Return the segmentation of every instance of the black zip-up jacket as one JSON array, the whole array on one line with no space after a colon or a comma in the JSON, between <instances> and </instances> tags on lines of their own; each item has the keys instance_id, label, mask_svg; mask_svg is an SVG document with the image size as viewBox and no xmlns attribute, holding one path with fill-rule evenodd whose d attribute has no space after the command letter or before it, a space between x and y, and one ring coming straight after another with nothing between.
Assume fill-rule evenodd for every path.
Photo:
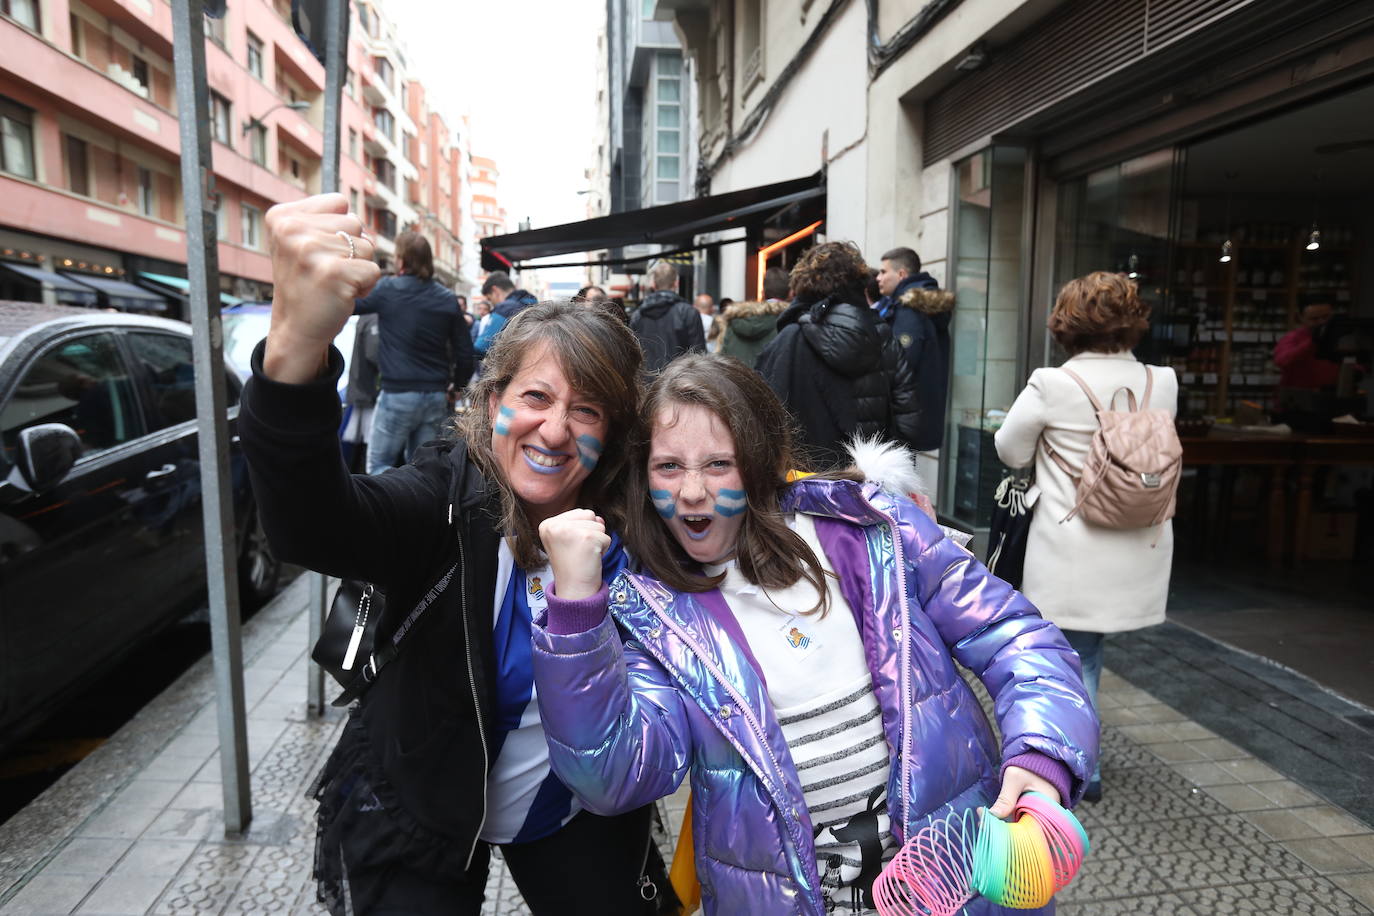
<instances>
[{"instance_id":1,"label":"black zip-up jacket","mask_svg":"<svg viewBox=\"0 0 1374 916\"><path fill-rule=\"evenodd\" d=\"M342 460L337 440L340 410L335 384L342 370L342 356L332 348L326 376L301 386L277 383L262 375L262 343L252 355L253 374L242 394L239 427L263 527L281 559L332 575L372 581L387 592L387 614L379 633L391 634L422 597L461 558L459 570L407 634L396 657L364 695L357 716L365 733L362 765L378 799L410 835L420 826L427 860L418 862L407 849L408 865L455 878L464 870L483 823L495 692L491 620L499 544L494 491L469 460L463 443L432 443L420 449L410 464L379 476L350 475Z\"/></svg>"},{"instance_id":2,"label":"black zip-up jacket","mask_svg":"<svg viewBox=\"0 0 1374 916\"><path fill-rule=\"evenodd\" d=\"M671 291L659 290L649 294L631 316L630 324L643 349L644 355L643 369L647 373L656 373L678 356L687 351L705 351L705 337L699 312L684 300Z\"/></svg>"},{"instance_id":3,"label":"black zip-up jacket","mask_svg":"<svg viewBox=\"0 0 1374 916\"><path fill-rule=\"evenodd\" d=\"M459 388L465 386L472 372L474 355L471 335L453 294L437 282L423 280L411 275L384 277L367 297L355 300L355 314L376 313L379 317L380 340L379 359L381 390L396 392L421 391L444 391L450 383Z\"/></svg>"},{"instance_id":4,"label":"black zip-up jacket","mask_svg":"<svg viewBox=\"0 0 1374 916\"><path fill-rule=\"evenodd\" d=\"M824 465L844 462L843 444L851 435L878 436L912 446L919 430L915 382L889 326L867 307L859 307L831 297L809 304L795 301L778 318L779 335L764 348L755 367L797 419L806 451Z\"/></svg>"}]
</instances>

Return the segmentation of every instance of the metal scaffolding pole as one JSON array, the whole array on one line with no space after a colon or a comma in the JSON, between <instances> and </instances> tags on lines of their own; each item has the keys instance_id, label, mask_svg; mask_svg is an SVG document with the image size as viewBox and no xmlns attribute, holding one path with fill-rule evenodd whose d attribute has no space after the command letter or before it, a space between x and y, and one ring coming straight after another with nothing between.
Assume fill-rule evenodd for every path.
<instances>
[{"instance_id":1,"label":"metal scaffolding pole","mask_svg":"<svg viewBox=\"0 0 1374 916\"><path fill-rule=\"evenodd\" d=\"M340 186L339 180L342 88L346 70L347 44L350 22L347 0L324 0L324 24L323 61L326 73L326 83L324 100L323 151L321 193L337 192ZM319 573L310 573L309 606L309 639L312 647L321 636L326 612L326 577ZM308 664L307 683L308 709L311 715L321 716L326 710L324 669L312 661Z\"/></svg>"},{"instance_id":2,"label":"metal scaffolding pole","mask_svg":"<svg viewBox=\"0 0 1374 916\"><path fill-rule=\"evenodd\" d=\"M203 518L214 674L216 686L225 829L226 835L242 834L252 820L242 663L240 616L232 499L229 474L229 442L217 256L216 213L212 208L214 175L212 167L205 61L204 0L176 0L172 3L175 71L188 262L189 308L191 318Z\"/></svg>"}]
</instances>

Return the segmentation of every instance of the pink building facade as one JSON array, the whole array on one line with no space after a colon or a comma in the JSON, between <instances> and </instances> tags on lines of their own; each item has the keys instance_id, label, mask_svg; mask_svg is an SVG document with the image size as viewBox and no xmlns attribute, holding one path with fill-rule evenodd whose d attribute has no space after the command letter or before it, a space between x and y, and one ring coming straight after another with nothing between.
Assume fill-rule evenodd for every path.
<instances>
[{"instance_id":1,"label":"pink building facade","mask_svg":"<svg viewBox=\"0 0 1374 916\"><path fill-rule=\"evenodd\" d=\"M179 165L178 117L173 76L171 6L164 0L13 0L0 17L0 221L0 263L119 279L163 290L149 275L174 279L185 275L186 251ZM206 53L222 291L232 297L269 299L271 275L262 218L269 206L320 191L324 69L292 31L289 0L242 0L230 4L225 20L207 20ZM403 112L388 109L388 98L368 88L383 78L364 17L371 7L353 3L348 76L342 107L340 189L380 237L384 261L394 235L410 223L396 218L395 194L378 185L416 171L400 152L407 145L368 141ZM23 289L17 271L0 270L8 279L0 298L61 298L51 286ZM179 314L179 304L172 294L170 312Z\"/></svg>"}]
</instances>

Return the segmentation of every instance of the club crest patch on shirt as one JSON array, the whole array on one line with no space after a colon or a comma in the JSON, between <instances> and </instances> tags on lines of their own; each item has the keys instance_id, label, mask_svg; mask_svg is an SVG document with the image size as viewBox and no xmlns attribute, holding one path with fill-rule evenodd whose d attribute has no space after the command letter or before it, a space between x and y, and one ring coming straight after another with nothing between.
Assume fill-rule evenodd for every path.
<instances>
[{"instance_id":1,"label":"club crest patch on shirt","mask_svg":"<svg viewBox=\"0 0 1374 916\"><path fill-rule=\"evenodd\" d=\"M538 600L544 600L545 596L540 577L534 576L529 579L528 586L529 594Z\"/></svg>"},{"instance_id":2,"label":"club crest patch on shirt","mask_svg":"<svg viewBox=\"0 0 1374 916\"><path fill-rule=\"evenodd\" d=\"M803 633L795 627L791 627L786 635L787 640L792 647L798 649L806 649L810 644L811 638Z\"/></svg>"}]
</instances>

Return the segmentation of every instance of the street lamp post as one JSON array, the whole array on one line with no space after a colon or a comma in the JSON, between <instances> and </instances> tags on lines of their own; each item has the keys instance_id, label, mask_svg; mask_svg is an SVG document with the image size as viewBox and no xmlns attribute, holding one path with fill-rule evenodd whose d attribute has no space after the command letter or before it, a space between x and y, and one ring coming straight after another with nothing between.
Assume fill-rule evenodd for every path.
<instances>
[{"instance_id":1,"label":"street lamp post","mask_svg":"<svg viewBox=\"0 0 1374 916\"><path fill-rule=\"evenodd\" d=\"M299 101L283 102L273 106L258 116L253 117L243 125L242 134L247 135L254 127L264 126L266 117L273 112L281 108L287 108L298 111L307 110L312 106L309 102L297 100Z\"/></svg>"}]
</instances>

